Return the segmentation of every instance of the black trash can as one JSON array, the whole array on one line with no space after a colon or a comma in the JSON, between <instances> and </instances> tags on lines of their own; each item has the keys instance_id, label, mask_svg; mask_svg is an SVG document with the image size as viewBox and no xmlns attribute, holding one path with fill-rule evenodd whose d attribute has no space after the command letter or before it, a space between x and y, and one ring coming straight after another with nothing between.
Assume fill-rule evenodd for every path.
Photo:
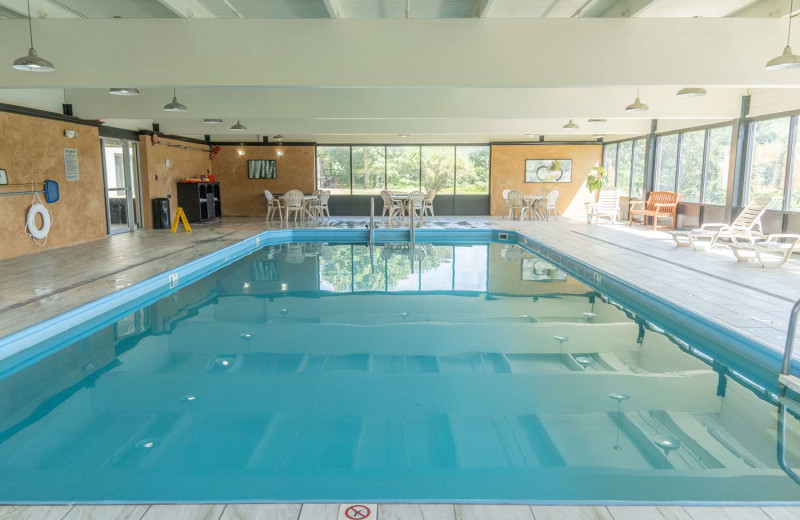
<instances>
[{"instance_id":1,"label":"black trash can","mask_svg":"<svg viewBox=\"0 0 800 520\"><path fill-rule=\"evenodd\" d=\"M171 227L169 199L165 198L152 198L153 210L153 227L156 229L168 229Z\"/></svg>"}]
</instances>

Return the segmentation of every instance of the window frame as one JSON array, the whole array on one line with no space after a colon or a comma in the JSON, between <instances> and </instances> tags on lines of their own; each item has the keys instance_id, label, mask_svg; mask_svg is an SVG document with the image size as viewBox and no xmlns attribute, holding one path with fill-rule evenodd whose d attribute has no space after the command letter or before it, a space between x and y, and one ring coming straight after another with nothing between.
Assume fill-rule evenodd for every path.
<instances>
[{"instance_id":1,"label":"window frame","mask_svg":"<svg viewBox=\"0 0 800 520\"><path fill-rule=\"evenodd\" d=\"M799 213L800 209L791 210L791 183L793 179L793 173L798 133L798 124L800 124L800 111L790 111L750 118L747 121L747 129L748 141L746 147L746 157L742 198L744 205L749 202L752 177L753 153L755 144L754 139L755 134L754 129L755 124L766 121L789 118L789 127L783 176L783 199L780 208L772 211Z\"/></svg>"},{"instance_id":2,"label":"window frame","mask_svg":"<svg viewBox=\"0 0 800 520\"><path fill-rule=\"evenodd\" d=\"M615 141L604 142L602 156L603 168L607 171L605 160L606 155L605 152L606 146L616 145L614 161L614 170L615 176L614 185L617 189L622 187L618 185L619 174L620 145L624 143L631 142L630 165L629 179L626 196L632 198L638 198L630 194L633 192L634 172L635 165L634 158L636 154L637 143L641 143L647 151L647 136L639 136ZM646 181L646 171L647 167L646 160L646 152L645 154L645 164L644 181L642 187L643 192Z\"/></svg>"}]
</instances>

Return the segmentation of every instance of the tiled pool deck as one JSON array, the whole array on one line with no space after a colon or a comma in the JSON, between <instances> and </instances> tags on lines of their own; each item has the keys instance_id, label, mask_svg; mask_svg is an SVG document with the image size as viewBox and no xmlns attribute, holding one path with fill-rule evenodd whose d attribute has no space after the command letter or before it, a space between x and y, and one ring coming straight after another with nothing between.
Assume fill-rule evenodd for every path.
<instances>
[{"instance_id":1,"label":"tiled pool deck","mask_svg":"<svg viewBox=\"0 0 800 520\"><path fill-rule=\"evenodd\" d=\"M783 351L790 308L800 296L800 261L795 258L781 269L763 269L757 264L738 263L725 247L711 252L696 252L688 248L676 248L668 234L625 225L587 225L584 219L559 217L558 221L514 222L488 217L439 217L425 227L444 229L502 229L518 231L675 303L753 337L773 349ZM0 261L0 337L230 245L281 224L266 224L259 218L226 218L223 223L195 226L193 234L146 231L119 235L93 242ZM780 507L557 507L442 505L380 505L368 519L481 519L528 520L585 519L632 520L669 519L682 520L729 519L800 520L800 508ZM108 519L128 520L185 519L231 520L235 519L306 520L347 518L338 504L273 505L42 506L0 506L0 519L45 519L49 520ZM366 225L365 218L334 218L324 228L357 228Z\"/></svg>"}]
</instances>

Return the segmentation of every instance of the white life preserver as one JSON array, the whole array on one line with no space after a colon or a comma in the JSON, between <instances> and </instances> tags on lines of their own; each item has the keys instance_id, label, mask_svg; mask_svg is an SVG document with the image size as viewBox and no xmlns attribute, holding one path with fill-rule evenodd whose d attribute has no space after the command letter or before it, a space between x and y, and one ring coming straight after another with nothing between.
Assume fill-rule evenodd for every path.
<instances>
[{"instance_id":1,"label":"white life preserver","mask_svg":"<svg viewBox=\"0 0 800 520\"><path fill-rule=\"evenodd\" d=\"M27 229L28 233L33 239L38 240L46 239L51 226L51 217L50 213L44 205L40 203L34 203L29 209L27 215ZM37 228L36 219L36 215L40 215L42 219L42 224L41 228Z\"/></svg>"}]
</instances>

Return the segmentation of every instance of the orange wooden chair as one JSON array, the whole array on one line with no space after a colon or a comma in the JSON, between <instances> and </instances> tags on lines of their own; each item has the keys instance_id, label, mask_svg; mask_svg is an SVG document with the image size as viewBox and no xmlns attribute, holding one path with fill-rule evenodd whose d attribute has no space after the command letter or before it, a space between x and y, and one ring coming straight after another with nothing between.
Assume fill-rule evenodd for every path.
<instances>
[{"instance_id":1,"label":"orange wooden chair","mask_svg":"<svg viewBox=\"0 0 800 520\"><path fill-rule=\"evenodd\" d=\"M653 218L653 229L656 230L660 227L664 228L669 226L658 226L658 219L663 218L671 218L671 228L675 230L676 224L676 216L679 194L674 192L666 192L654 191L649 194L647 201L631 201L629 213L629 225L633 224L635 215L641 215L643 218L643 224L647 225L648 218Z\"/></svg>"}]
</instances>

